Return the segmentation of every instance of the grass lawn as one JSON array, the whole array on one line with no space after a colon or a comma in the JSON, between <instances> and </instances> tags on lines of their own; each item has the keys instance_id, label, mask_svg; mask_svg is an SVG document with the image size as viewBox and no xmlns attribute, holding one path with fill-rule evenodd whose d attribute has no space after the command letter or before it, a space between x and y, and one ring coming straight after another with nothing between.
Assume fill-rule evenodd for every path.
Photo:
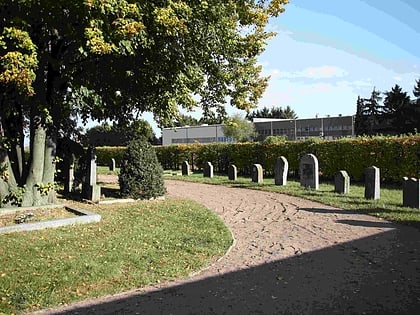
<instances>
[{"instance_id":1,"label":"grass lawn","mask_svg":"<svg viewBox=\"0 0 420 315\"><path fill-rule=\"evenodd\" d=\"M287 186L275 186L273 178L265 178L263 184L252 183L250 178L238 177L238 180L234 182L228 180L227 176L220 176L216 175L212 178L204 178L202 173L195 173L190 176L174 176L173 179L223 185L234 187L253 189L282 193L316 201L344 209L368 214L392 221L414 226L420 229L420 210L402 206L402 189L400 188L387 186L381 187L381 196L379 200L368 200L364 198L364 186L360 184L351 184L350 189L350 193L346 195L338 194L334 192L334 184L331 182L320 183L320 190L310 190L302 188L297 180L288 180Z\"/></svg>"},{"instance_id":2,"label":"grass lawn","mask_svg":"<svg viewBox=\"0 0 420 315\"><path fill-rule=\"evenodd\" d=\"M164 201L145 201L132 204L100 205L74 204L75 206L95 212L102 215L102 221L96 224L71 226L54 229L0 235L0 314L7 314L38 309L123 291L175 278L186 277L192 272L205 266L211 261L224 254L232 242L231 235L222 221L213 213L193 201L176 199L168 199Z\"/></svg>"}]
</instances>

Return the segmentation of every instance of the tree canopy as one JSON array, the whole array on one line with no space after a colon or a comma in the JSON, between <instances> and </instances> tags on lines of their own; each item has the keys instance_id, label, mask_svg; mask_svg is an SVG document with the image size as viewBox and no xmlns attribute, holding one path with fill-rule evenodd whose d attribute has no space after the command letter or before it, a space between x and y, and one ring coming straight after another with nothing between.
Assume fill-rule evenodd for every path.
<instances>
[{"instance_id":1,"label":"tree canopy","mask_svg":"<svg viewBox=\"0 0 420 315\"><path fill-rule=\"evenodd\" d=\"M0 108L2 162L0 186L0 195L23 205L41 204L52 197L51 191L41 197L39 186L53 187L55 164L55 150L57 139L74 135L78 119L111 120L126 125L145 111L153 112L157 121L162 125L170 123L178 116L179 107L189 110L201 105L205 117L224 116L226 98L236 108L247 110L256 105L267 85L267 78L261 76L261 67L257 65L256 58L264 49L267 40L275 34L266 31L265 27L270 17L277 17L283 10L287 0L229 1L211 0L205 1L81 0L67 1L61 0L0 0ZM25 161L23 150L25 134L29 131L30 141L30 159Z\"/></svg>"},{"instance_id":2,"label":"tree canopy","mask_svg":"<svg viewBox=\"0 0 420 315\"><path fill-rule=\"evenodd\" d=\"M262 109L258 109L251 112L246 116L250 121L254 118L266 118L287 119L294 119L298 118L297 114L295 112L290 106L286 106L284 109L281 107L274 107L270 108L264 107Z\"/></svg>"},{"instance_id":3,"label":"tree canopy","mask_svg":"<svg viewBox=\"0 0 420 315\"><path fill-rule=\"evenodd\" d=\"M407 92L404 92L397 83L391 90L381 93L374 88L371 94L370 98L364 98L358 97L355 121L355 130L357 135L394 134L401 134L418 132L420 125L420 104L418 100L411 100ZM416 80L416 84L413 91L414 96L420 96L420 80ZM384 99L381 95L385 95Z\"/></svg>"},{"instance_id":4,"label":"tree canopy","mask_svg":"<svg viewBox=\"0 0 420 315\"><path fill-rule=\"evenodd\" d=\"M245 118L244 118L239 114L235 114L226 120L224 125L222 127L225 137L228 137L236 139L236 141L241 142L253 141L257 134L255 130L254 124Z\"/></svg>"}]
</instances>

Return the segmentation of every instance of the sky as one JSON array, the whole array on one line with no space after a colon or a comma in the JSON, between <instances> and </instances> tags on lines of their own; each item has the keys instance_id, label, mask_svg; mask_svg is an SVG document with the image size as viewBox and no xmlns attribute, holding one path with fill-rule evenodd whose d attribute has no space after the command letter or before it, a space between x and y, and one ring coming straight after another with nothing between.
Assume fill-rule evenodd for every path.
<instances>
[{"instance_id":1,"label":"sky","mask_svg":"<svg viewBox=\"0 0 420 315\"><path fill-rule=\"evenodd\" d=\"M290 106L300 118L305 118L355 114L357 96L368 98L374 88L382 92L389 91L396 83L413 98L412 92L416 80L420 79L420 0L290 0L285 12L275 19L271 19L267 29L277 32L277 36L269 41L265 51L259 58L259 62L263 67L263 75L270 77L269 85L260 102L258 108L267 107L283 107ZM230 115L239 111L228 106L227 110ZM200 119L201 112L197 111L189 114ZM152 117L145 115L149 121Z\"/></svg>"}]
</instances>

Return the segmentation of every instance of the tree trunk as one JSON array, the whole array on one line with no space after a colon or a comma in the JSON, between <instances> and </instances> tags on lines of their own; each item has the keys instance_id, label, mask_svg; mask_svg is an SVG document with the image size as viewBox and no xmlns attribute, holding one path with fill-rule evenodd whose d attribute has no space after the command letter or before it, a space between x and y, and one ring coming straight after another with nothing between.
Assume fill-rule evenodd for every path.
<instances>
[{"instance_id":1,"label":"tree trunk","mask_svg":"<svg viewBox=\"0 0 420 315\"><path fill-rule=\"evenodd\" d=\"M39 125L35 127L33 141L33 143L31 146L31 161L28 176L26 180L26 187L25 191L23 195L22 206L37 206L43 203L39 189L36 184L41 184L43 179L44 165L45 147L46 139L46 130L41 126Z\"/></svg>"}]
</instances>

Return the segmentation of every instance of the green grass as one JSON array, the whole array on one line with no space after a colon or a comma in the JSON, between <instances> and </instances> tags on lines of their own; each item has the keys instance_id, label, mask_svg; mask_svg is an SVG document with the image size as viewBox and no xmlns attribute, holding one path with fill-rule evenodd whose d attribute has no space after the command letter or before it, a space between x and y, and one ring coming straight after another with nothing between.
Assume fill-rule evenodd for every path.
<instances>
[{"instance_id":1,"label":"green grass","mask_svg":"<svg viewBox=\"0 0 420 315\"><path fill-rule=\"evenodd\" d=\"M396 222L414 226L420 229L420 210L402 206L402 189L397 187L385 186L381 187L381 196L379 200L368 200L364 198L364 186L360 184L351 184L350 193L345 195L335 193L333 183L320 183L319 190L310 190L302 188L297 180L288 180L287 186L275 186L273 178L265 178L263 184L252 183L250 178L238 177L238 180L234 182L228 180L227 176L215 176L212 178L204 178L202 173L195 173L190 176L177 176L172 179L205 183L260 190L282 193L307 199L320 202L329 205L356 212L360 212Z\"/></svg>"},{"instance_id":2,"label":"green grass","mask_svg":"<svg viewBox=\"0 0 420 315\"><path fill-rule=\"evenodd\" d=\"M98 223L20 233L4 234L0 236L0 313L10 314L22 311L32 311L36 309L55 306L88 298L111 294L175 278L186 277L193 271L198 270L225 253L232 242L230 233L224 224L215 214L192 201L177 199L169 199L162 201L115 205L95 205L77 204L77 206L102 214L102 221Z\"/></svg>"},{"instance_id":3,"label":"green grass","mask_svg":"<svg viewBox=\"0 0 420 315\"><path fill-rule=\"evenodd\" d=\"M116 171L110 171L108 166L97 166L96 170L98 175L118 175L120 171L120 168L116 167L115 170Z\"/></svg>"}]
</instances>

